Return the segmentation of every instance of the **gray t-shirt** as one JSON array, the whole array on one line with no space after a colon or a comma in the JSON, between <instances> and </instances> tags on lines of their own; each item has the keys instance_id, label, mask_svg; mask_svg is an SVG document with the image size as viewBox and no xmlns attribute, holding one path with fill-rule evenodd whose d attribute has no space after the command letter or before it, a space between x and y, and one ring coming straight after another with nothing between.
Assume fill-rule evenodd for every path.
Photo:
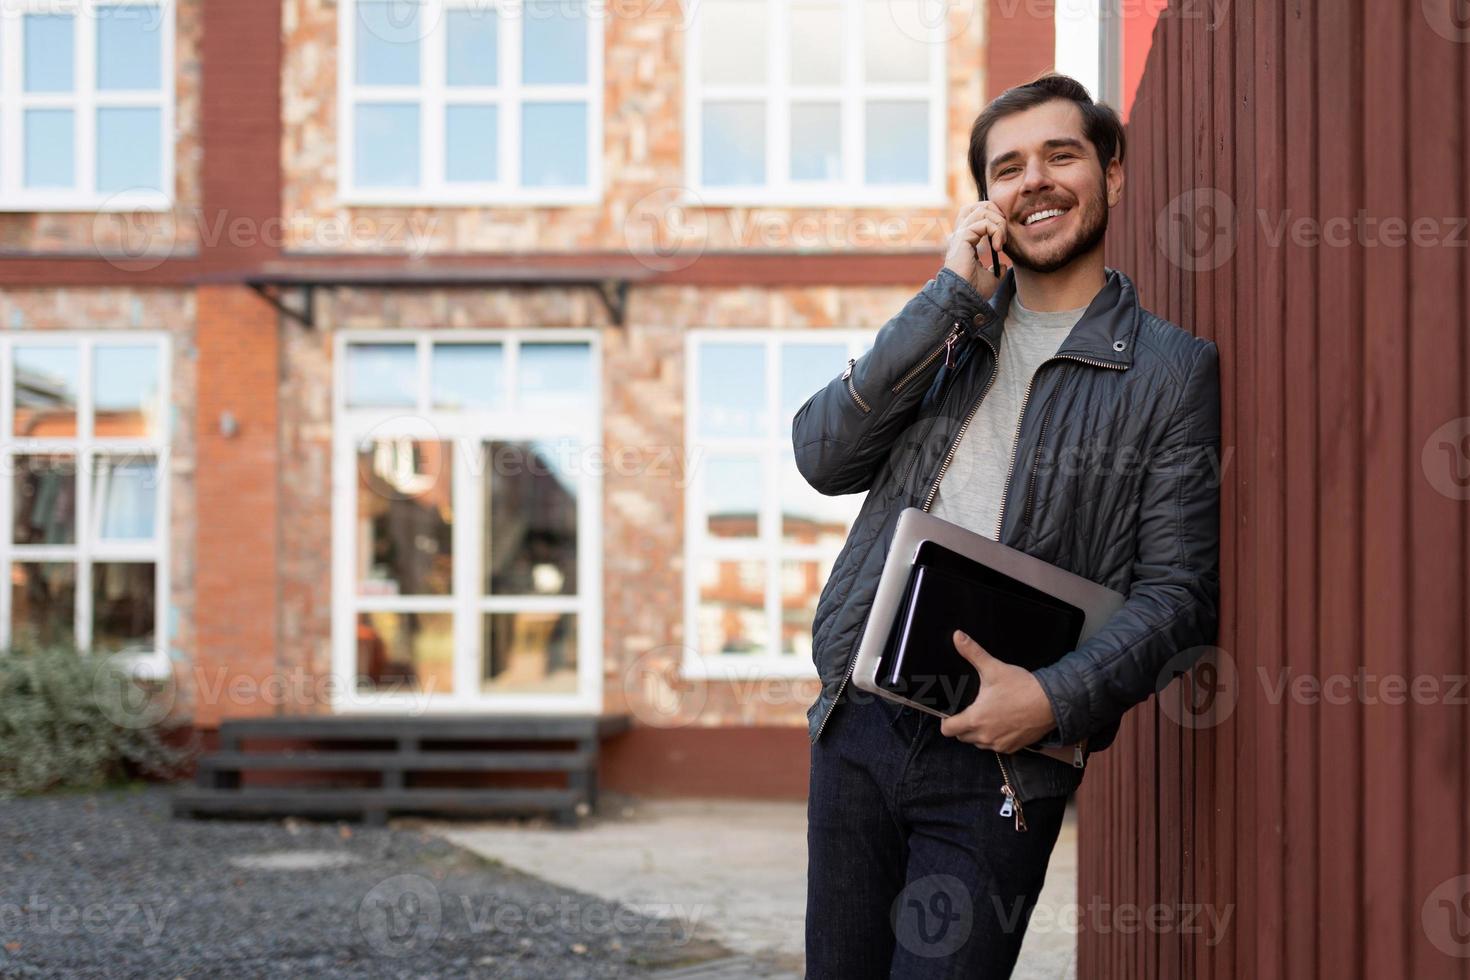
<instances>
[{"instance_id":1,"label":"gray t-shirt","mask_svg":"<svg viewBox=\"0 0 1470 980\"><path fill-rule=\"evenodd\" d=\"M996 540L1002 496L1010 466L1023 395L1038 365L1054 355L1087 308L1053 312L1038 312L1027 309L1013 295L1002 330L997 375L954 451L955 455L944 474L930 513Z\"/></svg>"}]
</instances>

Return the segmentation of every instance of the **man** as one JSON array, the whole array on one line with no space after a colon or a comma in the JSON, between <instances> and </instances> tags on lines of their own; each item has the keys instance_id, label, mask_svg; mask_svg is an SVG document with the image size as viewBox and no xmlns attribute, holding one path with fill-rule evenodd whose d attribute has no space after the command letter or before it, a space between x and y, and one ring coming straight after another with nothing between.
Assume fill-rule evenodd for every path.
<instances>
[{"instance_id":1,"label":"man","mask_svg":"<svg viewBox=\"0 0 1470 980\"><path fill-rule=\"evenodd\" d=\"M1217 347L1142 309L1129 277L1102 262L1108 215L1123 193L1124 132L1116 114L1069 77L1049 76L1002 93L973 125L968 159L981 200L960 210L941 271L880 330L871 349L801 407L792 424L797 466L810 484L824 494L868 493L819 601L813 624L814 658L823 688L808 714L812 742L808 826L807 976L813 980L1008 976L1015 962L1071 794L1083 777L1086 756L1111 745L1123 713L1161 687L1216 637L1218 594L1219 392ZM954 646L981 675L980 693L969 708L946 720L871 696L848 685L852 663L899 511L914 505L1117 590L1127 601L1101 630L1059 661L1036 672L1002 663L957 631ZM988 272L993 248L1003 251L1012 266L999 282ZM1072 764L1027 748L1070 746Z\"/></svg>"}]
</instances>

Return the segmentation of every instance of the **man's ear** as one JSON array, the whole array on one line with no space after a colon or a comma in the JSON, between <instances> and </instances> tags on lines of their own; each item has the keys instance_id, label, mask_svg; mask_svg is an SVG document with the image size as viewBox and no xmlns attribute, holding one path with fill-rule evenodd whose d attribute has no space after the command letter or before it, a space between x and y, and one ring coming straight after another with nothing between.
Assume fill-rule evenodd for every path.
<instances>
[{"instance_id":1,"label":"man's ear","mask_svg":"<svg viewBox=\"0 0 1470 980\"><path fill-rule=\"evenodd\" d=\"M1108 204L1110 208L1116 206L1120 201L1125 180L1122 164L1115 158L1110 161L1105 174Z\"/></svg>"}]
</instances>

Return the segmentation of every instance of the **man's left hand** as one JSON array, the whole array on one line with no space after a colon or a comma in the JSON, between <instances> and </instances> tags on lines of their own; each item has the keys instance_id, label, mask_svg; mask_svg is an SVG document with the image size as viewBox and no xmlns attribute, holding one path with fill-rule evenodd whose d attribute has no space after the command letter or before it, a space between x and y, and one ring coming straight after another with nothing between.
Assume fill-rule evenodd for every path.
<instances>
[{"instance_id":1,"label":"man's left hand","mask_svg":"<svg viewBox=\"0 0 1470 980\"><path fill-rule=\"evenodd\" d=\"M996 659L963 632L957 630L954 635L955 647L979 672L981 683L978 695L973 703L960 713L941 720L940 733L984 748L1006 753L1015 752L1042 739L1057 726L1049 700L1040 684L1028 670Z\"/></svg>"}]
</instances>

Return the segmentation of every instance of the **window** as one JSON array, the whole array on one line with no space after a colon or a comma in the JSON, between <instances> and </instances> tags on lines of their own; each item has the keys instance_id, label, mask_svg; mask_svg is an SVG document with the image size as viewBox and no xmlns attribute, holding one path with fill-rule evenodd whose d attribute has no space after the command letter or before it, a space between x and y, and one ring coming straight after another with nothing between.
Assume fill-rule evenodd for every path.
<instances>
[{"instance_id":1,"label":"window","mask_svg":"<svg viewBox=\"0 0 1470 980\"><path fill-rule=\"evenodd\" d=\"M477 330L351 332L338 337L334 495L334 670L339 707L396 709L425 700L434 707L600 708L600 561L597 529L600 519L598 354L595 331L549 329L524 332Z\"/></svg>"},{"instance_id":2,"label":"window","mask_svg":"<svg viewBox=\"0 0 1470 980\"><path fill-rule=\"evenodd\" d=\"M870 346L871 334L846 331L736 331L692 330L686 387L688 402L686 436L693 472L686 494L686 545L685 646L697 654L686 659L685 672L692 675L729 672L802 675L812 673L811 630L817 599L862 502L862 495L824 496L811 488L796 469L791 441L791 421L802 404Z\"/></svg>"},{"instance_id":3,"label":"window","mask_svg":"<svg viewBox=\"0 0 1470 980\"><path fill-rule=\"evenodd\" d=\"M687 182L701 201L713 203L938 205L944 203L944 93L945 5L927 5L921 0L702 0L695 8L687 45L686 140Z\"/></svg>"},{"instance_id":4,"label":"window","mask_svg":"<svg viewBox=\"0 0 1470 980\"><path fill-rule=\"evenodd\" d=\"M172 0L135 0L88 3L72 0L13 0L0 18L0 210L168 209L173 189L173 74L174 18Z\"/></svg>"},{"instance_id":5,"label":"window","mask_svg":"<svg viewBox=\"0 0 1470 980\"><path fill-rule=\"evenodd\" d=\"M588 0L343 0L340 6L340 195L350 202L395 204L592 203L599 199L601 159L602 9Z\"/></svg>"},{"instance_id":6,"label":"window","mask_svg":"<svg viewBox=\"0 0 1470 980\"><path fill-rule=\"evenodd\" d=\"M165 337L135 333L82 334L58 332L26 334L3 342L4 425L11 434L5 450L10 478L0 482L0 497L10 518L2 549L10 587L0 591L0 613L8 646L60 645L118 654L150 673L160 674L168 665L165 623L167 570L168 345Z\"/></svg>"}]
</instances>

